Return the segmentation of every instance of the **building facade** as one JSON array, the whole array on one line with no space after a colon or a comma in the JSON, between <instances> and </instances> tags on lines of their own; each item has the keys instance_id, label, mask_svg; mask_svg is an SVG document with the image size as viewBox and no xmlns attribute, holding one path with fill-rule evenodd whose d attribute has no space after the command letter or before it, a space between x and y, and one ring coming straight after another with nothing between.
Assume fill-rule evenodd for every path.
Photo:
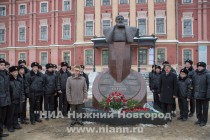
<instances>
[{"instance_id":1,"label":"building facade","mask_svg":"<svg viewBox=\"0 0 210 140\"><path fill-rule=\"evenodd\" d=\"M111 26L115 24L115 17L119 14L124 16L127 25L138 27L140 36L149 35L155 35L158 39L154 48L150 48L150 46L136 47L132 48L132 68L137 70L139 66L142 71L150 71L152 63L160 64L167 59L175 68L180 69L183 65L185 59L191 59L196 63L199 61L205 61L210 66L210 52L210 27L207 26L210 22L210 0L0 0L0 57L5 59L13 65L17 65L18 59L25 59L29 64L35 61L39 62L43 66L49 62L59 65L61 61L66 61L71 65L80 64L84 64L88 72L93 71L93 64L94 58L93 44L90 40L94 37L98 37L103 36L103 29ZM108 48L99 48L95 50L95 57L96 71L101 71L107 68L108 60Z\"/></svg>"}]
</instances>

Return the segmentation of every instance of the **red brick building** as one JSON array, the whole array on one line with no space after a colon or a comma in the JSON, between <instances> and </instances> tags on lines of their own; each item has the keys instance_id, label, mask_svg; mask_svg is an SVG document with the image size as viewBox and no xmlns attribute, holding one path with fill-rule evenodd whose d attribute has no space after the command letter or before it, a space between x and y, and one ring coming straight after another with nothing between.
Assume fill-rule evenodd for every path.
<instances>
[{"instance_id":1,"label":"red brick building","mask_svg":"<svg viewBox=\"0 0 210 140\"><path fill-rule=\"evenodd\" d=\"M210 27L207 26L210 24L210 0L29 0L0 0L0 57L4 58L13 65L17 65L18 59L25 59L29 63L36 61L43 65L49 62L59 65L60 61L67 61L70 65L81 64L85 64L88 72L93 70L93 44L90 40L95 36L103 36L103 28L109 27L115 24L115 17L119 14L124 16L127 25L134 26L140 29L140 35L150 35L154 34L158 39L156 43L155 50L149 46L136 47L132 49L132 68L137 70L140 65L141 70L149 71L154 61L159 65L165 60L169 61L174 67L179 68L183 66L185 59L191 59L196 63L199 61L204 61L210 64L210 54ZM100 71L107 67L108 48L99 48L95 50L96 71Z\"/></svg>"}]
</instances>

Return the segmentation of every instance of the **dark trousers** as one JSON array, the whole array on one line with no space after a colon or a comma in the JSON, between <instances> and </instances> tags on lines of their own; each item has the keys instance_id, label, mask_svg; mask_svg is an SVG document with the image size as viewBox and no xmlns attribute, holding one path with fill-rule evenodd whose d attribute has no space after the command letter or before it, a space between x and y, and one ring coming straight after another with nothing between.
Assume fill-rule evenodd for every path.
<instances>
[{"instance_id":1,"label":"dark trousers","mask_svg":"<svg viewBox=\"0 0 210 140\"><path fill-rule=\"evenodd\" d=\"M174 102L172 106L172 111L176 111L176 99L172 99L175 101Z\"/></svg>"},{"instance_id":2,"label":"dark trousers","mask_svg":"<svg viewBox=\"0 0 210 140\"><path fill-rule=\"evenodd\" d=\"M188 111L189 113L188 107L188 103L187 98L178 98L179 107L180 111L180 117L187 119L188 117Z\"/></svg>"},{"instance_id":3,"label":"dark trousers","mask_svg":"<svg viewBox=\"0 0 210 140\"><path fill-rule=\"evenodd\" d=\"M203 123L207 123L208 119L208 115L209 101L207 100L196 100L196 113L198 121Z\"/></svg>"},{"instance_id":4,"label":"dark trousers","mask_svg":"<svg viewBox=\"0 0 210 140\"><path fill-rule=\"evenodd\" d=\"M43 111L43 96L40 96L40 111Z\"/></svg>"},{"instance_id":5,"label":"dark trousers","mask_svg":"<svg viewBox=\"0 0 210 140\"><path fill-rule=\"evenodd\" d=\"M20 117L21 121L26 120L26 114L27 102L27 98L25 98L25 102L21 103L20 108Z\"/></svg>"},{"instance_id":6,"label":"dark trousers","mask_svg":"<svg viewBox=\"0 0 210 140\"><path fill-rule=\"evenodd\" d=\"M67 115L67 101L66 94L63 90L62 92L64 93L59 94L59 111L60 111L64 114L62 115Z\"/></svg>"},{"instance_id":7,"label":"dark trousers","mask_svg":"<svg viewBox=\"0 0 210 140\"><path fill-rule=\"evenodd\" d=\"M54 95L54 109L56 116L57 114L58 102L58 97L59 99L58 93L55 97Z\"/></svg>"},{"instance_id":8,"label":"dark trousers","mask_svg":"<svg viewBox=\"0 0 210 140\"><path fill-rule=\"evenodd\" d=\"M30 121L33 122L34 122L40 118L40 102L41 96L32 96L29 98L30 110Z\"/></svg>"},{"instance_id":9,"label":"dark trousers","mask_svg":"<svg viewBox=\"0 0 210 140\"><path fill-rule=\"evenodd\" d=\"M171 118L171 114L173 106L173 104L163 103L161 103L161 108L164 114L167 114L165 113L170 114L170 120Z\"/></svg>"},{"instance_id":10,"label":"dark trousers","mask_svg":"<svg viewBox=\"0 0 210 140\"><path fill-rule=\"evenodd\" d=\"M161 107L161 103L160 102L158 93L155 91L154 90L153 96L154 100L154 104L160 107Z\"/></svg>"},{"instance_id":11,"label":"dark trousers","mask_svg":"<svg viewBox=\"0 0 210 140\"><path fill-rule=\"evenodd\" d=\"M20 107L20 104L18 103L12 103L8 108L8 112L6 118L7 116L7 120L6 125L8 129L13 128L16 126L19 126L18 119L18 115Z\"/></svg>"},{"instance_id":12,"label":"dark trousers","mask_svg":"<svg viewBox=\"0 0 210 140\"><path fill-rule=\"evenodd\" d=\"M82 122L82 118L81 118L77 116L77 113L82 113L82 109L84 106L84 104L80 104L74 105L76 104L72 104L70 105L71 109L71 112L75 112L75 117L72 117L72 121L75 122Z\"/></svg>"},{"instance_id":13,"label":"dark trousers","mask_svg":"<svg viewBox=\"0 0 210 140\"><path fill-rule=\"evenodd\" d=\"M50 94L52 95L44 95L44 106L45 112L46 114L44 115L46 115L45 118L49 118L49 114L51 114L54 110L54 94Z\"/></svg>"},{"instance_id":14,"label":"dark trousers","mask_svg":"<svg viewBox=\"0 0 210 140\"><path fill-rule=\"evenodd\" d=\"M193 114L194 114L195 110L195 99L193 98L194 99L190 99L190 113Z\"/></svg>"},{"instance_id":15,"label":"dark trousers","mask_svg":"<svg viewBox=\"0 0 210 140\"><path fill-rule=\"evenodd\" d=\"M3 132L3 128L6 117L6 113L8 108L7 106L3 107L0 107L0 134L4 133Z\"/></svg>"}]
</instances>

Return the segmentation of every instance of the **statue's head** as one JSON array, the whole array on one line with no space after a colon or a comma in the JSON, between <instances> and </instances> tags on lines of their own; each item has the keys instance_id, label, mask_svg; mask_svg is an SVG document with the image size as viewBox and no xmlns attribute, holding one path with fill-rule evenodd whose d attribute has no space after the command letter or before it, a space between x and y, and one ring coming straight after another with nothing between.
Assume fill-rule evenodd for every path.
<instances>
[{"instance_id":1,"label":"statue's head","mask_svg":"<svg viewBox=\"0 0 210 140\"><path fill-rule=\"evenodd\" d=\"M117 26L120 27L124 27L125 26L124 21L124 17L122 15L118 15L115 20Z\"/></svg>"}]
</instances>

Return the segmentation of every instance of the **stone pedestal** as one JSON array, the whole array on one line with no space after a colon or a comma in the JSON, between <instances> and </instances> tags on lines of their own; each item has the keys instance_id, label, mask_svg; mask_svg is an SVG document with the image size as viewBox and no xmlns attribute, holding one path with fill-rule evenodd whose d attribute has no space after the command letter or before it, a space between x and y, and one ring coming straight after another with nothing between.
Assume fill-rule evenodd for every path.
<instances>
[{"instance_id":1,"label":"stone pedestal","mask_svg":"<svg viewBox=\"0 0 210 140\"><path fill-rule=\"evenodd\" d=\"M140 103L140 107L143 107L147 100L146 99L146 83L142 76L137 72L131 69L127 77L121 82L120 83L115 80L109 73L109 70L106 71L101 73L96 77L96 78L93 84L93 90L92 88L93 98L93 106L96 108L100 107L98 106L99 102L106 97L108 97L109 94L115 91L122 92L120 93L124 94L126 99L129 100L133 99L134 100L138 100Z\"/></svg>"}]
</instances>

